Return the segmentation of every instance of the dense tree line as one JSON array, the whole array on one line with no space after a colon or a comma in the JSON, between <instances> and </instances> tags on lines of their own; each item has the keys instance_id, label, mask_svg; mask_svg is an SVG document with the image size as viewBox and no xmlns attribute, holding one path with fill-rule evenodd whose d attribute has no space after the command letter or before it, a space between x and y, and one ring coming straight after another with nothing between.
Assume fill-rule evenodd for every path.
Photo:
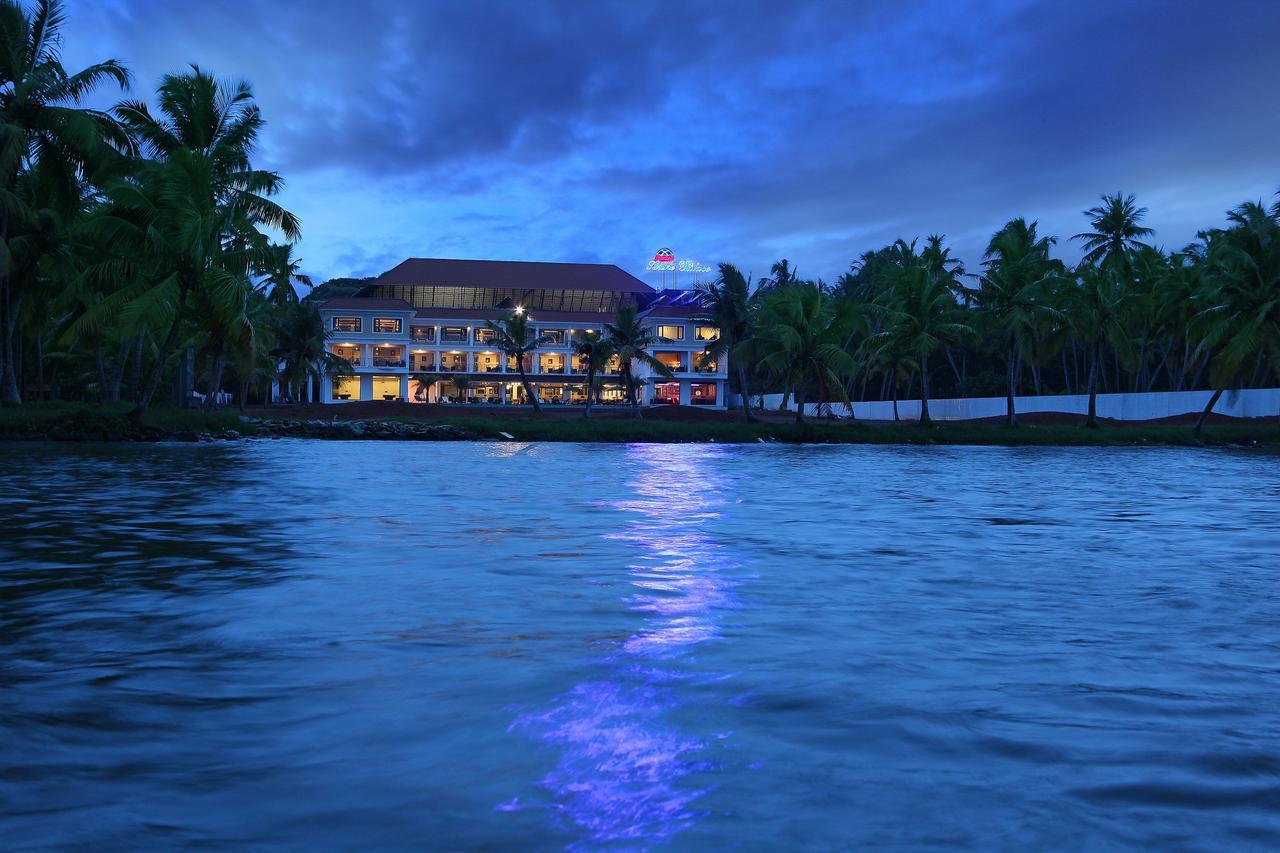
<instances>
[{"instance_id":1,"label":"dense tree line","mask_svg":"<svg viewBox=\"0 0 1280 853\"><path fill-rule=\"evenodd\" d=\"M84 99L103 86L126 90L131 76L120 62L110 59L75 72L63 68L60 54L63 13L57 0L39 0L30 10L14 0L0 0L0 335L0 401L6 404L54 398L130 401L139 416L164 385L186 397L193 387L238 389L241 402L252 393L266 394L273 380L294 389L321 368L342 372L346 367L325 353L325 331L314 305L299 299L296 285L309 285L291 251L300 231L296 217L273 200L283 184L279 174L253 167L254 148L264 121L248 84L222 82L198 67L162 78L153 104L125 98L108 111L86 108Z\"/></svg>"},{"instance_id":2,"label":"dense tree line","mask_svg":"<svg viewBox=\"0 0 1280 853\"><path fill-rule=\"evenodd\" d=\"M1040 234L1036 222L1013 218L992 236L977 272L969 273L938 236L896 243L862 255L834 284L800 279L785 259L755 285L733 264L721 264L718 280L702 288L723 332L711 351L732 353L735 386L752 394L781 391L802 419L805 401L837 405L862 400L922 400L921 421L929 421L928 398L1005 395L1008 425L1018 423L1014 397L1023 394L1089 394L1088 425L1096 425L1096 393L1213 389L1206 414L1225 391L1271 384L1280 376L1280 203L1246 202L1228 213L1226 227L1202 230L1193 244L1169 253L1146 242L1154 232L1142 224L1147 212L1132 196L1116 192L1084 212L1090 230L1074 235L1084 254L1074 267L1053 256L1057 238Z\"/></svg>"}]
</instances>

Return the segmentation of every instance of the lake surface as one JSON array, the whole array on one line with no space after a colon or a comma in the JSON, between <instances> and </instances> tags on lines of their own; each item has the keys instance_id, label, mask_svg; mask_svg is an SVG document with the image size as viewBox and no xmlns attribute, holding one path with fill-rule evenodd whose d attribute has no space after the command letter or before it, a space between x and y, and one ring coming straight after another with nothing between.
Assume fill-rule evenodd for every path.
<instances>
[{"instance_id":1,"label":"lake surface","mask_svg":"<svg viewBox=\"0 0 1280 853\"><path fill-rule=\"evenodd\" d=\"M326 442L279 440L206 445L0 445L0 844L8 849L172 847L638 849L817 849L882 847L1275 849L1280 843L1280 456L1256 451Z\"/></svg>"}]
</instances>

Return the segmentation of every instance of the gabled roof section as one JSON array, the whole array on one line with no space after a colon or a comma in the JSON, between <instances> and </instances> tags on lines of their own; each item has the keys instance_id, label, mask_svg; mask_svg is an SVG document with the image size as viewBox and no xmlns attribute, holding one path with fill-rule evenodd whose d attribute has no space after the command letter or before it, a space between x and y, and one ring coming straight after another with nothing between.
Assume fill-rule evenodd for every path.
<instances>
[{"instance_id":1,"label":"gabled roof section","mask_svg":"<svg viewBox=\"0 0 1280 853\"><path fill-rule=\"evenodd\" d=\"M654 294L653 288L614 265L600 264L513 261L410 258L380 276L372 284L381 285L455 286L459 287L602 291L642 294Z\"/></svg>"}]
</instances>

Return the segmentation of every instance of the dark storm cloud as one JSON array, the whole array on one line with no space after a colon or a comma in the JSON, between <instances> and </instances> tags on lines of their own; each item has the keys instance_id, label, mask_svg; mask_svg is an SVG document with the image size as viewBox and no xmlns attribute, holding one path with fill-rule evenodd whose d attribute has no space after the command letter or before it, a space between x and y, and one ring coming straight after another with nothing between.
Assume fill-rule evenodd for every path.
<instances>
[{"instance_id":1,"label":"dark storm cloud","mask_svg":"<svg viewBox=\"0 0 1280 853\"><path fill-rule=\"evenodd\" d=\"M1079 212L1103 191L1138 191L1163 242L1179 246L1242 197L1273 191L1280 178L1274 143L1280 123L1272 91L1280 73L1280 5L1273 2L1074 3L854 4L563 2L487 3L290 3L237 0L186 7L154 0L73 3L67 53L81 63L114 54L131 64L143 95L162 74L191 62L253 82L270 124L263 141L263 160L291 181L285 199L305 220L304 256L322 274L375 273L410 253L612 261L634 271L660 242L707 260L731 259L758 271L785 254L813 275L833 277L861 252L900 236L946 232L974 264L988 233L1011 215L1029 215L1063 238L1081 228Z\"/></svg>"}]
</instances>

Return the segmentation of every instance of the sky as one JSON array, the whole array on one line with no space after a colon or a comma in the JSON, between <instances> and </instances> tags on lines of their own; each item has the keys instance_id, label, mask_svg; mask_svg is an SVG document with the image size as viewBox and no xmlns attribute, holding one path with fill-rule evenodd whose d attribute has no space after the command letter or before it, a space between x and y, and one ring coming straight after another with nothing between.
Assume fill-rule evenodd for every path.
<instances>
[{"instance_id":1,"label":"sky","mask_svg":"<svg viewBox=\"0 0 1280 853\"><path fill-rule=\"evenodd\" d=\"M410 256L612 263L655 284L644 265L660 247L704 263L732 262L758 278L786 257L804 278L836 279L862 253L901 239L941 233L974 271L990 234L1015 215L1037 220L1068 262L1081 254L1070 236L1087 228L1083 212L1104 192L1136 192L1160 246L1179 249L1241 201L1272 197L1280 185L1280 3L1275 0L1051 2L643 2L639 0L510 0L506 2L350 2L346 0L68 0L63 59L69 70L112 56L135 75L130 97L151 99L161 77L195 63L223 78L250 81L267 122L256 163L285 177L281 202L302 219L302 267L316 278L377 275Z\"/></svg>"}]
</instances>

